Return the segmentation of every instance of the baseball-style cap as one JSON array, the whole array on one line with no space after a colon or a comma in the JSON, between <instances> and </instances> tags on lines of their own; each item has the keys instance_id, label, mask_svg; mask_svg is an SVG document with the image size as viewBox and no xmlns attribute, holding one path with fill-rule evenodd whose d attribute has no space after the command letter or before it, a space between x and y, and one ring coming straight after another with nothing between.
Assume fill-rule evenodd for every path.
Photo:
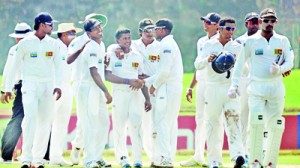
<instances>
[{"instance_id":1,"label":"baseball-style cap","mask_svg":"<svg viewBox=\"0 0 300 168\"><path fill-rule=\"evenodd\" d=\"M102 23L98 20L93 18L90 19L86 20L84 24L84 27L85 31L90 31Z\"/></svg>"},{"instance_id":2,"label":"baseball-style cap","mask_svg":"<svg viewBox=\"0 0 300 168\"><path fill-rule=\"evenodd\" d=\"M11 37L16 38L25 38L29 33L30 32L32 31L31 27L26 23L22 22L23 23L18 23L15 27L15 32L8 35Z\"/></svg>"},{"instance_id":3,"label":"baseball-style cap","mask_svg":"<svg viewBox=\"0 0 300 168\"><path fill-rule=\"evenodd\" d=\"M50 14L45 12L42 12L38 14L35 18L35 23L36 25L40 23L47 23L52 24L50 23L56 22Z\"/></svg>"},{"instance_id":4,"label":"baseball-style cap","mask_svg":"<svg viewBox=\"0 0 300 168\"><path fill-rule=\"evenodd\" d=\"M199 19L209 21L214 23L218 23L220 21L221 17L218 13L209 13L205 16L203 16Z\"/></svg>"},{"instance_id":5,"label":"baseball-style cap","mask_svg":"<svg viewBox=\"0 0 300 168\"><path fill-rule=\"evenodd\" d=\"M260 17L263 18L269 17L273 17L277 19L276 13L274 9L268 8L266 8L262 10L260 14Z\"/></svg>"},{"instance_id":6,"label":"baseball-style cap","mask_svg":"<svg viewBox=\"0 0 300 168\"><path fill-rule=\"evenodd\" d=\"M104 15L102 14L92 13L90 14L86 16L85 15L85 19L84 21L80 21L77 23L82 24L83 24L90 19L93 19L91 18L98 20L101 24L101 25L103 29L106 25L108 21L107 17Z\"/></svg>"},{"instance_id":7,"label":"baseball-style cap","mask_svg":"<svg viewBox=\"0 0 300 168\"><path fill-rule=\"evenodd\" d=\"M171 21L172 20L170 20L166 18L162 18L164 19L159 19L155 24L155 28L161 28L166 29L170 31L172 31L173 27L173 25Z\"/></svg>"},{"instance_id":8,"label":"baseball-style cap","mask_svg":"<svg viewBox=\"0 0 300 168\"><path fill-rule=\"evenodd\" d=\"M155 26L153 22L154 21L148 18L144 18L146 19L142 19L139 23L139 28L138 26L139 30L150 29L154 28Z\"/></svg>"},{"instance_id":9,"label":"baseball-style cap","mask_svg":"<svg viewBox=\"0 0 300 168\"><path fill-rule=\"evenodd\" d=\"M249 12L251 13L247 13L244 19L245 22L255 18L255 19L259 19L260 16L258 16L260 15L254 12Z\"/></svg>"}]
</instances>

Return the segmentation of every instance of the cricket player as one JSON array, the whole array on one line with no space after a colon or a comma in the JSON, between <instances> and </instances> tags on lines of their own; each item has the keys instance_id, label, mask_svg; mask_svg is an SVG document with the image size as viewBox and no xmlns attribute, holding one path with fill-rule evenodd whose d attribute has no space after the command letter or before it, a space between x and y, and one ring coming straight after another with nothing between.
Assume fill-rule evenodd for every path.
<instances>
[{"instance_id":1,"label":"cricket player","mask_svg":"<svg viewBox=\"0 0 300 168\"><path fill-rule=\"evenodd\" d=\"M12 117L7 125L7 126L2 137L1 146L1 155L0 159L2 158L4 163L5 162L11 162L13 158L13 156L14 150L22 132L21 124L24 117L24 112L22 100L21 86L22 88L21 71L20 73L18 69L18 72L16 72L16 76L14 80L16 82L14 86L15 94L15 98L13 103L12 112ZM21 40L26 37L31 33L31 27L26 23L23 22L21 23L16 24L15 28L15 32L9 35L10 37L15 38L16 44L9 49L9 51L6 63L4 69L2 79L1 98L1 102L4 104L9 103L4 101L5 93L5 87L6 79L9 74L8 74L7 70L10 69L12 59L16 51L17 45L20 41ZM16 68L18 67L13 67Z\"/></svg>"},{"instance_id":2,"label":"cricket player","mask_svg":"<svg viewBox=\"0 0 300 168\"><path fill-rule=\"evenodd\" d=\"M78 102L78 98L77 95L80 77L81 54L86 45L90 40L90 39L86 32L80 36L76 37L71 43L68 48L68 55L67 62L68 64L72 64L72 69L73 95L75 99L76 102ZM80 125L80 117L77 115L76 132L74 140L72 142L72 148L70 158L72 163L75 165L79 164L80 160L80 154L83 148L83 138L82 131ZM107 22L107 18L106 16L101 14L92 13L86 16L84 21L79 21L80 25L81 24L85 23L88 19L93 18L98 20L102 22L101 27L103 28L106 26ZM77 107L76 108L77 114L79 113L78 103L76 103Z\"/></svg>"},{"instance_id":3,"label":"cricket player","mask_svg":"<svg viewBox=\"0 0 300 168\"><path fill-rule=\"evenodd\" d=\"M180 164L182 167L199 166L207 166L206 162L205 164L204 154L206 138L205 128L204 107L205 103L204 99L206 72L206 68L202 70L196 70L192 81L189 88L188 88L186 93L186 97L189 102L192 102L192 90L197 83L196 94L196 114L195 118L196 122L195 139L195 152L193 157L186 161L181 162ZM197 55L199 56L201 51L203 50L203 45L208 41L215 39L219 37L218 28L219 24L218 23L221 18L219 14L215 13L209 13L205 16L201 16L201 20L203 20L203 25L204 29L207 34L206 36L200 38L197 43ZM224 129L221 125L220 129ZM224 132L221 132L222 136L223 136Z\"/></svg>"},{"instance_id":4,"label":"cricket player","mask_svg":"<svg viewBox=\"0 0 300 168\"><path fill-rule=\"evenodd\" d=\"M173 24L168 18L164 18L158 20L155 24L155 29L156 38L160 41L159 54L160 58L156 74L146 79L145 79L147 86L150 86L149 93L156 97L156 101L155 110L153 116L153 136L154 140L153 147L153 156L154 160L153 167L173 167L173 163L174 157L176 153L177 143L177 137L178 127L177 118L179 113L181 101L182 87L183 68L181 54L178 46L176 42L171 34L173 28Z\"/></svg>"},{"instance_id":5,"label":"cricket player","mask_svg":"<svg viewBox=\"0 0 300 168\"><path fill-rule=\"evenodd\" d=\"M120 60L115 54L115 52L108 52L107 55L110 59L110 63L106 70L106 79L112 83L113 95L114 99L112 109L112 114L113 130L115 150L115 155L122 167L131 167L129 162L128 153L126 148L127 126L130 134L132 145L132 154L134 165L134 167L142 167L142 148L141 125L141 120L143 112L151 110L151 105L147 87L144 87L142 81L138 79L138 76L144 74L143 65L143 57L137 52L131 48L131 35L129 29L124 28L122 29L117 29L115 37L117 42L124 52L124 58ZM141 92L139 88L141 88L145 98L145 104L142 103L139 95ZM130 84L133 88L129 87Z\"/></svg>"},{"instance_id":6,"label":"cricket player","mask_svg":"<svg viewBox=\"0 0 300 168\"><path fill-rule=\"evenodd\" d=\"M35 32L19 42L15 55L13 56L11 68L8 69L8 73L6 87L6 98L11 98L12 94L11 90L16 72L15 67L21 67L21 74L23 78L22 89L22 99L24 110L24 118L22 124L23 138L22 151L22 155L21 159L22 163L22 168L28 168L32 166L40 168L44 168L43 158L46 152L53 116L53 106L55 99L57 100L61 97L61 58L59 54L59 47L56 40L48 36L51 34L53 27L53 18L49 13L41 12L35 18L34 28ZM56 98L54 98L52 94L56 94Z\"/></svg>"},{"instance_id":7,"label":"cricket player","mask_svg":"<svg viewBox=\"0 0 300 168\"><path fill-rule=\"evenodd\" d=\"M78 89L78 100L79 116L81 120L81 126L83 133L84 163L85 167L90 168L107 167L107 165L102 157L107 139L109 127L109 117L106 104L112 103L112 98L105 85L103 81L105 80L104 75L104 66L105 44L101 41L103 35L100 21L95 19L88 19L84 24L84 28L91 41L87 44L82 52L81 65L81 76Z\"/></svg>"},{"instance_id":8,"label":"cricket player","mask_svg":"<svg viewBox=\"0 0 300 168\"><path fill-rule=\"evenodd\" d=\"M249 83L250 79L249 78L249 63L245 63L247 64L244 66L242 78L240 86L241 96L240 95L241 111L240 117L241 125L241 129L242 135L243 145L245 148L245 153L246 161L247 165L249 147L248 144L248 127L249 111L248 100L247 87ZM241 36L234 40L242 45L243 45L247 38L253 35L258 31L260 23L259 20L259 14L258 14L254 12L249 12L251 13L246 14L244 21L247 32L246 32Z\"/></svg>"},{"instance_id":9,"label":"cricket player","mask_svg":"<svg viewBox=\"0 0 300 168\"><path fill-rule=\"evenodd\" d=\"M250 114L249 124L250 134L250 144L249 163L251 167L256 168L261 167L276 168L281 140L285 125L285 121L282 116L284 105L285 89L282 80L282 73L289 71L293 66L294 54L289 41L286 37L278 34L274 32L274 28L278 21L275 9L267 8L261 11L260 15L262 30L258 33L248 38L244 44L238 59L235 65L233 73L232 84L228 92L229 97L234 98L237 96L240 84L240 76L241 78L243 68L246 62L250 62L250 67L249 72L250 82L247 88L249 96L249 101L248 99ZM265 127L268 132L266 152L263 158L263 133Z\"/></svg>"},{"instance_id":10,"label":"cricket player","mask_svg":"<svg viewBox=\"0 0 300 168\"><path fill-rule=\"evenodd\" d=\"M215 72L212 68L211 63L216 56L218 54L223 51L229 52L237 57L241 47L239 44L231 40L236 27L234 18L228 17L223 17L219 23L219 35L218 39L212 40L204 44L203 50L197 58L194 64L196 69L200 69L207 68L205 98L205 108L204 106L206 123L207 145L207 155L209 163L209 167L215 168L219 167L219 163L222 163L222 153L223 137L220 136L223 130L219 129L223 124L223 117L225 116L224 124L229 143L230 157L232 161L235 161L235 168L240 167L244 164L244 150L242 144L242 139L240 129L239 117L240 109L238 99L229 99L227 95L227 91L231 83L230 76L230 72L220 73Z\"/></svg>"},{"instance_id":11,"label":"cricket player","mask_svg":"<svg viewBox=\"0 0 300 168\"><path fill-rule=\"evenodd\" d=\"M79 28L75 28L73 23L62 23L58 25L58 30L54 33L58 35L58 39L57 39L60 49L59 51L60 53L62 64L62 87L61 87L63 94L60 100L55 103L54 112L54 119L52 124L50 148L50 165L57 166L72 166L72 163L65 161L62 154L63 154L64 145L68 130L68 126L72 109L72 104L73 100L71 82L71 77L72 69L71 65L67 64L66 60L68 52L68 47L71 42L75 37L77 33L83 30Z\"/></svg>"}]
</instances>

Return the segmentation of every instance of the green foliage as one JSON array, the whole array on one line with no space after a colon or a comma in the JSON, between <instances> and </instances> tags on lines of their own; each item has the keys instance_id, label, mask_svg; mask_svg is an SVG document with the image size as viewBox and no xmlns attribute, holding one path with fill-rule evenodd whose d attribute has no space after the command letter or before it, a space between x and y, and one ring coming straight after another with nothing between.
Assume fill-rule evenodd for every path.
<instances>
[{"instance_id":1,"label":"green foliage","mask_svg":"<svg viewBox=\"0 0 300 168\"><path fill-rule=\"evenodd\" d=\"M242 34L246 31L243 21L245 14L252 11L257 12L266 7L272 7L277 9L280 21L276 30L280 33L287 35L291 41L297 57L299 52L299 44L297 41L299 34L299 20L292 7L296 1L288 0L285 1L279 0L266 1L262 0L174 0L165 1L159 0L146 1L136 0L82 0L57 1L35 0L0 0L0 7L1 21L0 28L1 32L0 37L0 44L1 48L0 53L0 72L2 72L9 48L14 44L14 39L8 37L8 34L12 33L17 22L26 22L33 26L33 21L36 14L43 11L51 13L55 19L61 22L74 22L77 26L83 28L78 23L79 20L83 20L86 15L90 13L101 13L107 15L109 20L107 25L104 30L104 41L107 46L114 43L114 34L117 28L121 26L125 26L131 29L133 33L133 39L139 38L137 31L137 27L139 20L148 17L154 20L164 17L170 18L174 23L174 36L178 43L182 52L185 72L193 72L194 69L193 62L196 56L196 43L199 38L205 35L200 17L205 15L210 12L217 12L224 16L233 16L237 21L237 29L235 37ZM298 68L300 60L296 58ZM56 24L54 30L58 29ZM290 27L294 27L292 31Z\"/></svg>"}]
</instances>

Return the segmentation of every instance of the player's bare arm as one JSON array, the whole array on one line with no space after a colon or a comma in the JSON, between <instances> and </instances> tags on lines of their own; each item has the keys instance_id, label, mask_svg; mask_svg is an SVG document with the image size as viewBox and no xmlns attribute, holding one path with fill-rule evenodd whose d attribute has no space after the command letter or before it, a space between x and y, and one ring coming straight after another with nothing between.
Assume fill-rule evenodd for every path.
<instances>
[{"instance_id":1,"label":"player's bare arm","mask_svg":"<svg viewBox=\"0 0 300 168\"><path fill-rule=\"evenodd\" d=\"M106 103L109 104L112 102L112 97L108 91L108 89L106 87L99 74L96 67L91 67L90 69L90 73L94 81L97 85L104 93L107 100Z\"/></svg>"},{"instance_id":2,"label":"player's bare arm","mask_svg":"<svg viewBox=\"0 0 300 168\"><path fill-rule=\"evenodd\" d=\"M148 89L145 85L143 88L141 88L143 94L145 98L145 104L144 102L145 107L145 111L147 112L151 110L152 109L152 105L150 101L149 92L148 94Z\"/></svg>"},{"instance_id":3,"label":"player's bare arm","mask_svg":"<svg viewBox=\"0 0 300 168\"><path fill-rule=\"evenodd\" d=\"M187 89L186 94L186 98L188 102L192 103L192 93L193 89L197 83L196 76L196 70L195 70L192 81L191 82L190 87Z\"/></svg>"},{"instance_id":4,"label":"player's bare arm","mask_svg":"<svg viewBox=\"0 0 300 168\"><path fill-rule=\"evenodd\" d=\"M82 47L82 48L77 51L69 56L67 59L67 63L70 64L74 62L84 49L86 45L90 42L90 40L86 42Z\"/></svg>"},{"instance_id":5,"label":"player's bare arm","mask_svg":"<svg viewBox=\"0 0 300 168\"><path fill-rule=\"evenodd\" d=\"M143 87L143 85L141 81L138 80L140 79L132 79L122 78L115 75L113 75L111 71L106 70L105 73L105 79L110 82L118 84L125 84L130 85L131 88L135 90L137 90Z\"/></svg>"}]
</instances>

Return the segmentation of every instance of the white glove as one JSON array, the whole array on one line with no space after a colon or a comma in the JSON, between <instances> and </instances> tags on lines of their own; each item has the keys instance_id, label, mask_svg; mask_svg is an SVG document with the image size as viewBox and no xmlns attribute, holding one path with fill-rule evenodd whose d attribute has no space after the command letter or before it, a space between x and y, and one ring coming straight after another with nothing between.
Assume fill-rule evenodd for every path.
<instances>
[{"instance_id":1,"label":"white glove","mask_svg":"<svg viewBox=\"0 0 300 168\"><path fill-rule=\"evenodd\" d=\"M237 97L237 95L240 95L240 93L238 89L238 86L231 86L228 91L227 96L228 94L228 97L233 99Z\"/></svg>"},{"instance_id":2,"label":"white glove","mask_svg":"<svg viewBox=\"0 0 300 168\"><path fill-rule=\"evenodd\" d=\"M280 66L274 62L272 62L272 64L270 68L270 72L272 75L276 75L279 74L280 70Z\"/></svg>"}]
</instances>

